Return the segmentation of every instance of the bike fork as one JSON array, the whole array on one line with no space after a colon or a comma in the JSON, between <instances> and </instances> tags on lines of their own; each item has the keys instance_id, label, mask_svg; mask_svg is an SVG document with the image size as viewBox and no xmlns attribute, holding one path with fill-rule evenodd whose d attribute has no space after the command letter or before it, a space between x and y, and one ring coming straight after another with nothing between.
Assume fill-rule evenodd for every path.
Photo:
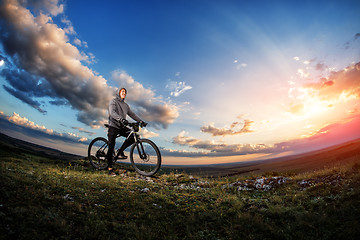
<instances>
[{"instance_id":1,"label":"bike fork","mask_svg":"<svg viewBox=\"0 0 360 240\"><path fill-rule=\"evenodd\" d=\"M144 160L145 158L146 160L146 156L144 148L141 142L138 137L135 137L135 141L136 145L139 155L140 158ZM139 146L140 144L140 148Z\"/></svg>"}]
</instances>

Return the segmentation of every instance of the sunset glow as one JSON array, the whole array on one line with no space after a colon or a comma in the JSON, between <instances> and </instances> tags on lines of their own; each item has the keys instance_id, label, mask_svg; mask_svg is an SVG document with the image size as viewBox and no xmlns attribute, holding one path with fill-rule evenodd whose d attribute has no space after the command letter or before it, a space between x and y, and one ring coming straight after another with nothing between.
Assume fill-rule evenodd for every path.
<instances>
[{"instance_id":1,"label":"sunset glow","mask_svg":"<svg viewBox=\"0 0 360 240\"><path fill-rule=\"evenodd\" d=\"M86 156L87 146L96 135L106 137L106 130L102 125L108 121L108 104L117 88L124 87L129 91L126 100L136 114L150 124L141 133L143 137L150 138L160 146L166 164L210 164L241 161L250 161L310 151L360 138L360 1L317 1L313 2L271 1L250 2L246 1L110 1L106 4L90 1L31 1L3 0L0 6L0 103L0 121L2 133L39 144Z\"/></svg>"}]
</instances>

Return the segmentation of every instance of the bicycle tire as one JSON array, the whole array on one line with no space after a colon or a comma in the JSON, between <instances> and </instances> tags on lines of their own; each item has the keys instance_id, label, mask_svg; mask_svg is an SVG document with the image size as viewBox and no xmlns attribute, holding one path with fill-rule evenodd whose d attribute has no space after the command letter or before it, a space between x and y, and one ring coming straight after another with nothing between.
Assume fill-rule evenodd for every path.
<instances>
[{"instance_id":1,"label":"bicycle tire","mask_svg":"<svg viewBox=\"0 0 360 240\"><path fill-rule=\"evenodd\" d=\"M107 168L108 166L107 156L108 146L108 140L102 137L98 137L94 139L93 139L89 145L88 150L88 159L93 167L98 170L102 170Z\"/></svg>"},{"instance_id":2,"label":"bicycle tire","mask_svg":"<svg viewBox=\"0 0 360 240\"><path fill-rule=\"evenodd\" d=\"M160 151L156 145L155 143L148 139L139 139L139 141L134 143L131 147L130 152L130 160L132 165L136 172L137 172L141 175L146 176L151 176L155 174L160 169L161 165L161 155ZM139 154L138 147L137 147L140 142L143 146L146 153L146 159L142 159Z\"/></svg>"}]
</instances>

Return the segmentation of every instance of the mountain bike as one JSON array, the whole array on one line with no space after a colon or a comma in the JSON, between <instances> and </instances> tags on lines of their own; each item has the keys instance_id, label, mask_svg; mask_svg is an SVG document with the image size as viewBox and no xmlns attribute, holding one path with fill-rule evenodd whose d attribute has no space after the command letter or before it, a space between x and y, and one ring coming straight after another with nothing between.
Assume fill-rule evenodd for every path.
<instances>
[{"instance_id":1,"label":"mountain bike","mask_svg":"<svg viewBox=\"0 0 360 240\"><path fill-rule=\"evenodd\" d=\"M144 176L151 176L155 174L160 168L161 164L161 154L159 149L155 143L148 139L141 138L139 134L140 127L141 123L137 122L127 124L131 131L127 137L127 139L134 136L135 142L131 146L129 155L131 164L135 170L135 171ZM90 142L88 149L88 158L91 164L95 169L100 170L107 169L108 165L107 157L108 147L108 139L101 137L97 137ZM113 152L113 161L115 162L118 160L120 153L118 148L117 153ZM109 127L106 123L104 127ZM118 134L117 138L121 136Z\"/></svg>"}]
</instances>

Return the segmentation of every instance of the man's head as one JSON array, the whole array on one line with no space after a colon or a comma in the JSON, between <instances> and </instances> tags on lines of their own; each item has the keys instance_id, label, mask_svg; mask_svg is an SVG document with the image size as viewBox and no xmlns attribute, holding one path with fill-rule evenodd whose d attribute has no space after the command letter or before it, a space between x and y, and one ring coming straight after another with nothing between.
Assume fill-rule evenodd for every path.
<instances>
[{"instance_id":1,"label":"man's head","mask_svg":"<svg viewBox=\"0 0 360 240\"><path fill-rule=\"evenodd\" d=\"M125 88L121 88L119 91L119 95L121 99L125 99L125 98L127 94L127 90Z\"/></svg>"}]
</instances>

